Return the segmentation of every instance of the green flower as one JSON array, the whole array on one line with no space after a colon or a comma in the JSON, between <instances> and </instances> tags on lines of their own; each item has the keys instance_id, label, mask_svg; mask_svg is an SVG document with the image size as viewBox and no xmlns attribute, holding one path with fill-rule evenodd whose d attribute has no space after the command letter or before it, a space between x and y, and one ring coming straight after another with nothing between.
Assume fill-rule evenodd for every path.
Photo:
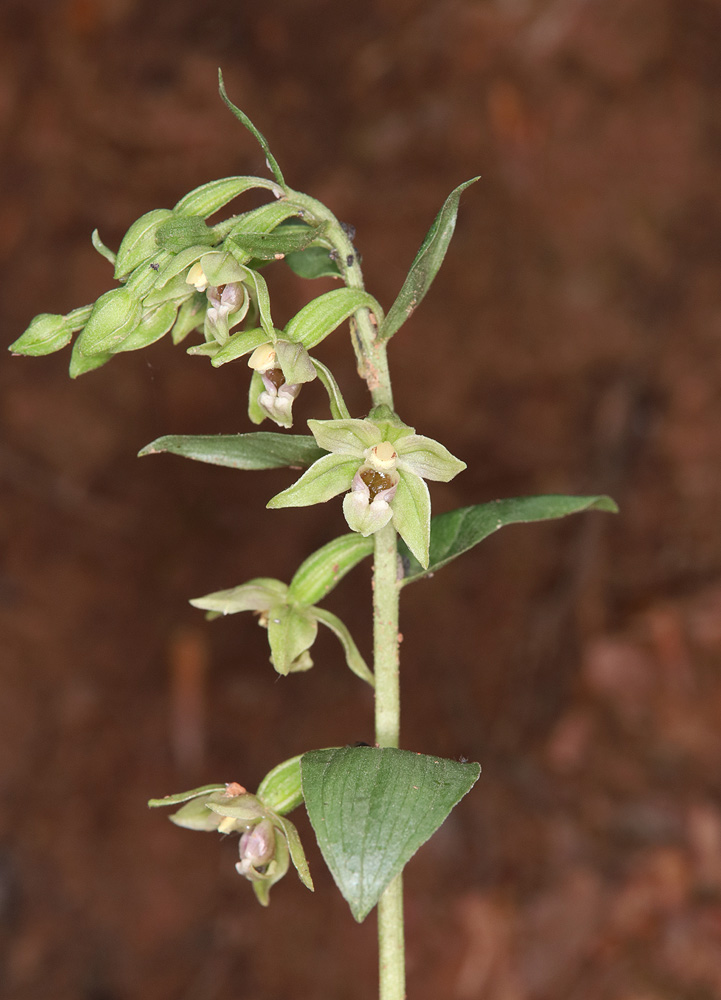
<instances>
[{"instance_id":1,"label":"green flower","mask_svg":"<svg viewBox=\"0 0 721 1000\"><path fill-rule=\"evenodd\" d=\"M391 522L424 568L428 565L430 534L430 499L425 480L448 482L467 466L436 441L415 433L414 429L400 423L387 408L377 408L368 419L309 420L308 425L318 445L330 453L317 460L293 485L270 500L267 507L303 506L324 502L345 491L343 510L348 526L366 537Z\"/></svg>"}]
</instances>

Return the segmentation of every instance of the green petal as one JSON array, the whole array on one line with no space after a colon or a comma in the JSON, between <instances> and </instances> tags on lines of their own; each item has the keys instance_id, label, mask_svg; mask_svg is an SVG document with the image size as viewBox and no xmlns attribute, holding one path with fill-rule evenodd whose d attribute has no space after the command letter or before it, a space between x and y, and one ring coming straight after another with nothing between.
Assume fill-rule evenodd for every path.
<instances>
[{"instance_id":1,"label":"green petal","mask_svg":"<svg viewBox=\"0 0 721 1000\"><path fill-rule=\"evenodd\" d=\"M465 463L456 458L440 443L430 438L413 434L399 439L396 444L396 449L399 457L398 464L399 469L406 469L417 476L427 480L448 482L467 467Z\"/></svg>"},{"instance_id":2,"label":"green petal","mask_svg":"<svg viewBox=\"0 0 721 1000\"><path fill-rule=\"evenodd\" d=\"M367 420L355 419L342 419L340 420L309 420L308 425L320 447L328 451L363 458L366 450L382 441L381 433L377 426Z\"/></svg>"},{"instance_id":3,"label":"green petal","mask_svg":"<svg viewBox=\"0 0 721 1000\"><path fill-rule=\"evenodd\" d=\"M266 611L275 604L286 599L288 587L280 581L272 578L255 578L243 584L233 588L212 593L199 598L190 600L190 604L199 609L218 612L222 614L229 614L244 611Z\"/></svg>"}]
</instances>

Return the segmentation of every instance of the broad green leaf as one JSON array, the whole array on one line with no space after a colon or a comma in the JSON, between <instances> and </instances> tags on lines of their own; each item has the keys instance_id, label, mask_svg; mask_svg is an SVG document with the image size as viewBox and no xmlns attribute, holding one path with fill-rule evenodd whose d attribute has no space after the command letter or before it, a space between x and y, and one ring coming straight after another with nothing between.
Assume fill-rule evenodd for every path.
<instances>
[{"instance_id":1,"label":"broad green leaf","mask_svg":"<svg viewBox=\"0 0 721 1000\"><path fill-rule=\"evenodd\" d=\"M389 340L410 316L426 294L443 261L455 228L460 196L464 190L480 178L476 177L459 186L449 195L429 230L413 262L398 296L379 329L378 339L384 341Z\"/></svg>"},{"instance_id":2,"label":"broad green leaf","mask_svg":"<svg viewBox=\"0 0 721 1000\"><path fill-rule=\"evenodd\" d=\"M317 373L319 380L324 387L328 396L331 414L334 419L350 419L350 413L343 397L339 386L332 373L329 368L316 359L311 359Z\"/></svg>"},{"instance_id":3,"label":"broad green leaf","mask_svg":"<svg viewBox=\"0 0 721 1000\"><path fill-rule=\"evenodd\" d=\"M261 802L280 816L289 813L300 805L303 801L300 772L300 754L281 763L268 772L262 780L256 793Z\"/></svg>"},{"instance_id":4,"label":"broad green leaf","mask_svg":"<svg viewBox=\"0 0 721 1000\"><path fill-rule=\"evenodd\" d=\"M199 216L203 218L207 218L219 210L244 191L255 188L262 188L269 189L278 194L282 193L275 183L267 179L249 176L235 176L215 180L202 185L186 194L174 207L174 212L188 216Z\"/></svg>"},{"instance_id":5,"label":"broad green leaf","mask_svg":"<svg viewBox=\"0 0 721 1000\"><path fill-rule=\"evenodd\" d=\"M235 230L230 238L246 253L259 260L267 260L278 259L287 255L304 249L321 236L327 224L322 224L314 227L301 225L287 226L279 226L270 232L244 232Z\"/></svg>"},{"instance_id":6,"label":"broad green leaf","mask_svg":"<svg viewBox=\"0 0 721 1000\"><path fill-rule=\"evenodd\" d=\"M173 211L166 209L156 209L147 213L133 223L123 238L117 253L115 263L115 280L123 280L135 269L140 265L151 259L157 251L156 234L162 223L173 217Z\"/></svg>"},{"instance_id":7,"label":"broad green leaf","mask_svg":"<svg viewBox=\"0 0 721 1000\"><path fill-rule=\"evenodd\" d=\"M431 517L430 495L424 480L413 474L399 468L399 479L395 496L391 504L393 515L393 523L402 540L419 563L423 566L428 565Z\"/></svg>"},{"instance_id":8,"label":"broad green leaf","mask_svg":"<svg viewBox=\"0 0 721 1000\"><path fill-rule=\"evenodd\" d=\"M340 269L327 248L319 246L312 246L305 250L294 253L289 253L285 258L285 262L295 274L306 279L315 279L323 277L341 278Z\"/></svg>"},{"instance_id":9,"label":"broad green leaf","mask_svg":"<svg viewBox=\"0 0 721 1000\"><path fill-rule=\"evenodd\" d=\"M116 261L116 254L105 245L100 236L98 229L96 227L91 234L91 242L96 251L114 266Z\"/></svg>"},{"instance_id":10,"label":"broad green leaf","mask_svg":"<svg viewBox=\"0 0 721 1000\"><path fill-rule=\"evenodd\" d=\"M200 796L206 796L216 792L223 792L226 787L224 784L210 784L185 792L172 794L158 799L149 799L148 804L149 808L166 807L172 805L183 803Z\"/></svg>"},{"instance_id":11,"label":"broad green leaf","mask_svg":"<svg viewBox=\"0 0 721 1000\"><path fill-rule=\"evenodd\" d=\"M476 545L491 534L508 524L533 522L560 518L579 512L594 510L616 513L618 509L614 501L606 496L580 496L548 495L506 499L459 509L431 518L430 562L425 570L403 544L399 542L399 551L404 567L403 585L433 573Z\"/></svg>"},{"instance_id":12,"label":"broad green leaf","mask_svg":"<svg viewBox=\"0 0 721 1000\"><path fill-rule=\"evenodd\" d=\"M292 861L301 881L311 891L315 891L306 858L297 829L291 821L281 816L276 816L276 822L280 827L285 837Z\"/></svg>"},{"instance_id":13,"label":"broad green leaf","mask_svg":"<svg viewBox=\"0 0 721 1000\"><path fill-rule=\"evenodd\" d=\"M230 435L169 435L158 438L140 451L139 456L168 453L207 463L236 469L253 470L285 467L300 468L309 466L325 454L310 435L292 435L268 432L255 432L246 434Z\"/></svg>"},{"instance_id":14,"label":"broad green leaf","mask_svg":"<svg viewBox=\"0 0 721 1000\"><path fill-rule=\"evenodd\" d=\"M258 142L265 154L266 162L280 185L285 187L285 183L283 175L276 161L271 152L267 141L260 131L256 128L248 116L233 104L226 93L222 73L219 69L218 73L219 81L219 91L222 98L235 117L251 132Z\"/></svg>"},{"instance_id":15,"label":"broad green leaf","mask_svg":"<svg viewBox=\"0 0 721 1000\"><path fill-rule=\"evenodd\" d=\"M367 308L373 312L380 324L383 317L383 312L378 302L365 291L348 288L339 288L326 293L314 299L300 310L289 322L285 328L286 339L302 343L308 350L317 345L343 322L360 309Z\"/></svg>"},{"instance_id":16,"label":"broad green leaf","mask_svg":"<svg viewBox=\"0 0 721 1000\"><path fill-rule=\"evenodd\" d=\"M316 607L311 610L316 620L331 630L339 640L344 650L347 665L351 671L371 686L375 687L375 679L355 643L347 627L340 618L327 610Z\"/></svg>"},{"instance_id":17,"label":"broad green leaf","mask_svg":"<svg viewBox=\"0 0 721 1000\"><path fill-rule=\"evenodd\" d=\"M266 611L274 605L287 599L288 586L273 578L255 578L241 585L206 595L189 601L191 605L199 609L217 612L224 615L246 611Z\"/></svg>"},{"instance_id":18,"label":"broad green leaf","mask_svg":"<svg viewBox=\"0 0 721 1000\"><path fill-rule=\"evenodd\" d=\"M305 506L325 502L345 490L349 489L359 465L358 459L344 455L330 454L320 458L292 485L269 500L266 506L272 509L293 506Z\"/></svg>"},{"instance_id":19,"label":"broad green leaf","mask_svg":"<svg viewBox=\"0 0 721 1000\"><path fill-rule=\"evenodd\" d=\"M355 533L347 533L334 539L316 551L303 562L294 575L289 586L289 598L305 605L316 604L326 596L343 578L348 572L373 551L374 544L372 538L365 538Z\"/></svg>"},{"instance_id":20,"label":"broad green leaf","mask_svg":"<svg viewBox=\"0 0 721 1000\"><path fill-rule=\"evenodd\" d=\"M173 325L178 311L178 304L174 302L167 302L162 305L145 313L138 324L129 335L123 341L117 351L124 352L138 350L148 346L160 339L168 332Z\"/></svg>"},{"instance_id":21,"label":"broad green leaf","mask_svg":"<svg viewBox=\"0 0 721 1000\"><path fill-rule=\"evenodd\" d=\"M268 636L274 669L280 674L284 676L293 671L294 664L313 644L317 635L317 623L307 611L284 605L280 605L271 609L268 615Z\"/></svg>"},{"instance_id":22,"label":"broad green leaf","mask_svg":"<svg viewBox=\"0 0 721 1000\"><path fill-rule=\"evenodd\" d=\"M261 345L268 342L268 333L261 327L253 329L240 331L230 336L228 340L214 356L211 362L214 367L219 367L251 352Z\"/></svg>"},{"instance_id":23,"label":"broad green leaf","mask_svg":"<svg viewBox=\"0 0 721 1000\"><path fill-rule=\"evenodd\" d=\"M367 916L391 881L398 875L419 847L429 839L464 795L473 787L481 771L477 763L463 763L392 748L346 747L307 752L301 759L302 787L308 813L322 853L338 887L359 923Z\"/></svg>"}]
</instances>

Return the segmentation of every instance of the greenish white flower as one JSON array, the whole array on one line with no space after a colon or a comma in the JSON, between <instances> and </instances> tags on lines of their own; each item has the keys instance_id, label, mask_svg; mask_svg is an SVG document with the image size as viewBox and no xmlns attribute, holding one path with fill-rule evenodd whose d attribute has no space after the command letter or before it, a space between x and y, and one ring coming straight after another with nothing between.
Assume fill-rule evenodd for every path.
<instances>
[{"instance_id":1,"label":"greenish white flower","mask_svg":"<svg viewBox=\"0 0 721 1000\"><path fill-rule=\"evenodd\" d=\"M388 410L379 408L367 419L309 420L308 425L318 445L330 453L317 460L294 484L271 499L269 507L303 506L323 502L345 491L343 510L348 526L366 537L391 522L423 567L428 565L430 534L430 499L425 480L448 482L467 466L437 441L417 434L414 429L404 425Z\"/></svg>"}]
</instances>

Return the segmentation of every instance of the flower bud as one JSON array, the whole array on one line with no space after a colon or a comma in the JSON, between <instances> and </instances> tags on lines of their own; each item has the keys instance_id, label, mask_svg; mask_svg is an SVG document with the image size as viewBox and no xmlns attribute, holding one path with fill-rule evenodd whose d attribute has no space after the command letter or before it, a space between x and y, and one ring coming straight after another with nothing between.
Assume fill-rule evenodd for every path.
<instances>
[{"instance_id":1,"label":"flower bud","mask_svg":"<svg viewBox=\"0 0 721 1000\"><path fill-rule=\"evenodd\" d=\"M276 848L276 834L272 822L268 819L263 819L240 837L239 846L240 861L236 865L237 871L245 877L251 880L266 874L268 865L274 856Z\"/></svg>"}]
</instances>

